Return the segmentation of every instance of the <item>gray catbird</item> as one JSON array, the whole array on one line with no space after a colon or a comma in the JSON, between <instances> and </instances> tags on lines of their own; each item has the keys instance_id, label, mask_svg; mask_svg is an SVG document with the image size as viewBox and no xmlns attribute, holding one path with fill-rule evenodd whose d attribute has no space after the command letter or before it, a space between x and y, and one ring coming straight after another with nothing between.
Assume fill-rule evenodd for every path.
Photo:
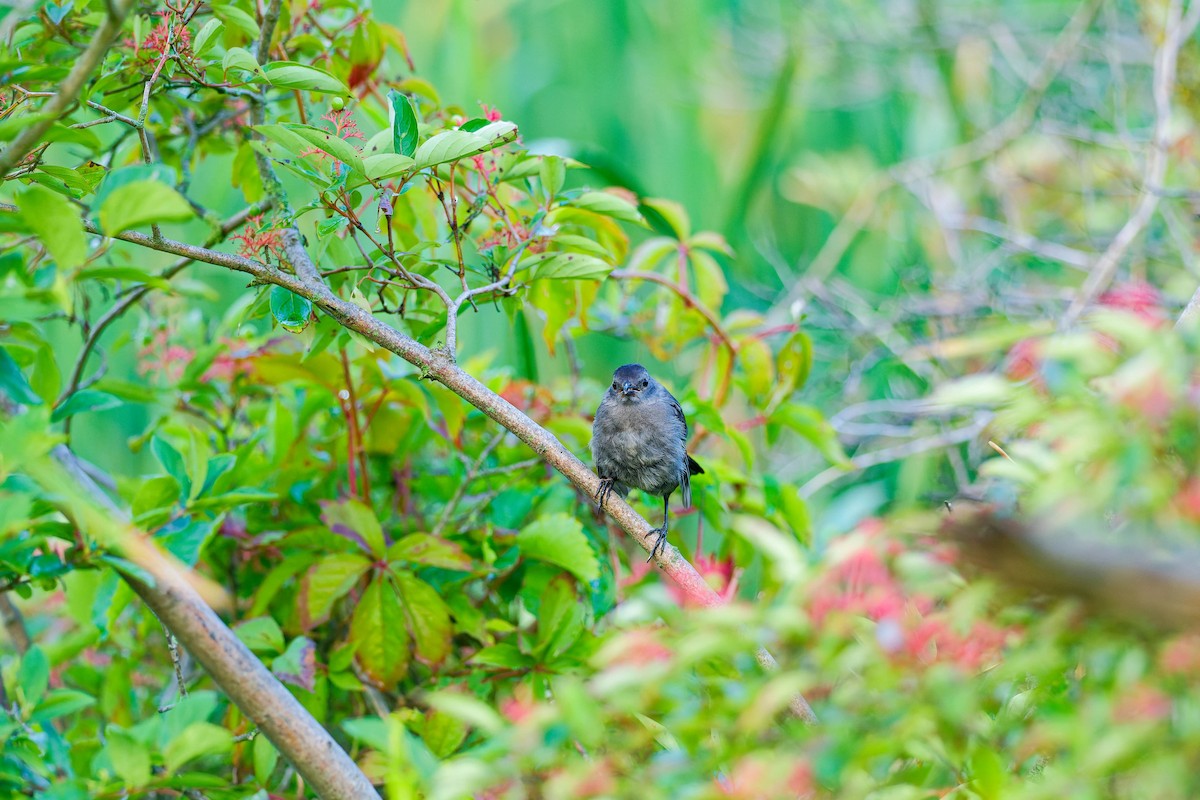
<instances>
[{"instance_id":1,"label":"gray catbird","mask_svg":"<svg viewBox=\"0 0 1200 800\"><path fill-rule=\"evenodd\" d=\"M633 487L664 498L664 517L662 526L651 531L657 537L652 548L650 558L665 546L668 528L668 501L675 488L681 488L684 506L690 506L690 476L705 472L686 452L685 445L688 434L687 423L679 402L638 363L620 366L615 372L612 382L595 414L591 447L594 460L601 482L597 500L601 508L613 491L623 498Z\"/></svg>"}]
</instances>

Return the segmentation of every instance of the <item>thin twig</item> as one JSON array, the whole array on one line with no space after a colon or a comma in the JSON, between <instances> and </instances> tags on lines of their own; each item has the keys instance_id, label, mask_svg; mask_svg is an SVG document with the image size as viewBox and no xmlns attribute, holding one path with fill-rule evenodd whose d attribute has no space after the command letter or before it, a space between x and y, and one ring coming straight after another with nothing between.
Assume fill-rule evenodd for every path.
<instances>
[{"instance_id":1,"label":"thin twig","mask_svg":"<svg viewBox=\"0 0 1200 800\"><path fill-rule=\"evenodd\" d=\"M53 97L40 109L38 117L22 130L0 154L0 180L40 141L42 136L76 101L84 85L120 32L125 17L135 4L134 0L116 0L96 31L87 49L81 54Z\"/></svg>"},{"instance_id":2,"label":"thin twig","mask_svg":"<svg viewBox=\"0 0 1200 800\"><path fill-rule=\"evenodd\" d=\"M1162 43L1155 55L1153 89L1156 114L1153 137L1135 210L1093 267L1091 273L1072 302L1062 320L1064 327L1073 324L1098 295L1109 286L1122 259L1154 215L1159 202L1159 194L1155 189L1162 186L1166 173L1170 142L1171 98L1174 90L1177 61L1180 49L1200 21L1200 0L1193 0L1185 17L1182 12L1182 0L1170 0Z\"/></svg>"}]
</instances>

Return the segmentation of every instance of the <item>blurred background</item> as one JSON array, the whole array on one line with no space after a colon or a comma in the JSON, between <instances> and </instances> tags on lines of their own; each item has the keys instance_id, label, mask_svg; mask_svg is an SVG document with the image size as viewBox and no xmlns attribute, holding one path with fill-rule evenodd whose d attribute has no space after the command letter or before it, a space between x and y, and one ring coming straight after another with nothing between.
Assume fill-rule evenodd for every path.
<instances>
[{"instance_id":1,"label":"blurred background","mask_svg":"<svg viewBox=\"0 0 1200 800\"><path fill-rule=\"evenodd\" d=\"M1134 206L1155 118L1151 87L1153 58L1168 2L972 2L961 0L659 2L556 0L487 3L434 0L380 13L404 30L418 72L464 105L474 101L499 107L536 149L577 155L608 179L645 195L683 202L696 228L720 231L737 251L724 265L730 287L723 310L744 309L786 322L800 320L814 339L816 359L804 398L830 416L852 454L911 444L918 451L898 466L889 459L869 469L825 516L825 525L841 529L887 502L929 504L953 494L981 453L953 425L905 407L946 378L1000 365L1011 345L1061 319L1090 261L1106 248ZM1123 266L1121 279L1150 280L1168 306L1181 307L1196 286L1190 198L1180 192L1168 197ZM1180 51L1170 181L1186 185L1195 175L1189 147L1198 49L1192 40ZM773 465L782 480L806 480L824 468L818 455L784 450ZM580 353L598 381L613 362L614 344L603 332L580 338ZM922 456L924 438L956 440L948 462L942 447ZM808 488L822 506L833 495L824 482ZM468 341L496 342L486 326L478 325ZM630 359L648 355L619 344Z\"/></svg>"}]
</instances>

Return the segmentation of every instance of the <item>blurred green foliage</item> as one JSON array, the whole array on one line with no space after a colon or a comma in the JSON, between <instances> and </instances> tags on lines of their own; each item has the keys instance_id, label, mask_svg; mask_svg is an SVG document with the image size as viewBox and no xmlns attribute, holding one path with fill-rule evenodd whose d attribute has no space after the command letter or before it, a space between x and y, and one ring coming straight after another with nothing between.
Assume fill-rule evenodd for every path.
<instances>
[{"instance_id":1,"label":"blurred green foliage","mask_svg":"<svg viewBox=\"0 0 1200 800\"><path fill-rule=\"evenodd\" d=\"M1185 36L1166 121L1152 97L1171 2L576 2L475 3L441 0L401 7L287 2L270 57L252 56L262 10L249 2L136 10L82 98L0 182L0 592L6 625L0 793L62 799L195 793L228 799L302 795L294 770L187 658L175 665L160 628L120 576L137 572L114 539L95 539L36 478L52 446L67 443L155 542L228 592L235 632L391 797L1193 797L1197 776L1196 636L1113 622L1070 601L1013 595L960 570L939 531L943 501L963 495L1125 543L1136 533L1192 538L1200 521L1194 330L1169 326L1197 283L1193 206L1197 42ZM707 471L673 538L729 604L704 611L650 569L569 484L478 410L287 290L94 233L143 232L276 264L293 220L331 289L429 347L448 348L463 368L585 456L592 410L613 366L641 359L683 400ZM0 15L0 143L13 142L69 70L105 13L95 1ZM1084 277L1149 190L1160 203L1119 260L1121 281L1079 325L1060 322ZM1146 158L1162 128L1169 187L1144 187ZM279 171L290 209L268 208L257 156ZM798 692L812 701L822 721L808 728L785 712ZM766 672L753 656L765 644L783 666ZM442 298L478 289L449 312Z\"/></svg>"}]
</instances>

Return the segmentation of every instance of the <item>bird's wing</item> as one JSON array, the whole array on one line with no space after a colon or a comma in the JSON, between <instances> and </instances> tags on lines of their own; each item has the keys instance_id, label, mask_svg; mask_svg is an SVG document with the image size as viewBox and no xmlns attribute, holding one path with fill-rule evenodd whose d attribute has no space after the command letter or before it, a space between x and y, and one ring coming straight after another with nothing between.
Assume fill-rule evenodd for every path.
<instances>
[{"instance_id":1,"label":"bird's wing","mask_svg":"<svg viewBox=\"0 0 1200 800\"><path fill-rule=\"evenodd\" d=\"M682 440L686 442L688 435L688 424L681 406L677 400L668 391L667 396L669 399L671 408L683 427Z\"/></svg>"}]
</instances>

